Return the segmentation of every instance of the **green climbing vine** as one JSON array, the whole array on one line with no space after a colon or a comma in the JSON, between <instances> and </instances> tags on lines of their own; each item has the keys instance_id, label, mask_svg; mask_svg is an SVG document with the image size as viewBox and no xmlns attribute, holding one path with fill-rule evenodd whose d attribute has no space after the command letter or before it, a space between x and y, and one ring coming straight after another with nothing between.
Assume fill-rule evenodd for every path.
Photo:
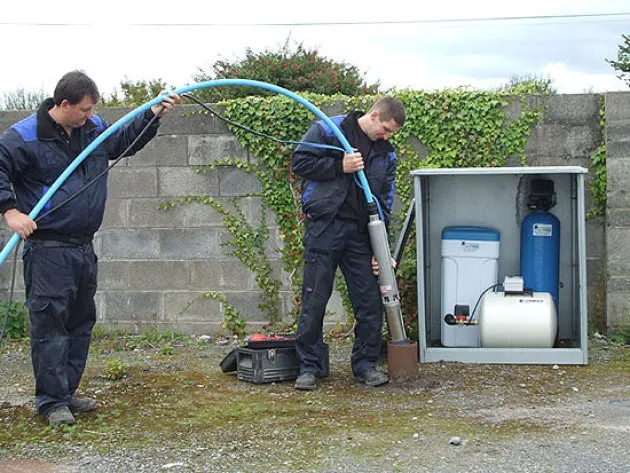
<instances>
[{"instance_id":1,"label":"green climbing vine","mask_svg":"<svg viewBox=\"0 0 630 473\"><path fill-rule=\"evenodd\" d=\"M239 314L238 310L231 305L226 297L223 293L216 291L205 291L198 297L186 304L180 311L180 315L184 314L192 305L196 301L207 299L211 299L216 300L223 305L224 319L221 326L240 338L245 335L246 322Z\"/></svg>"},{"instance_id":2,"label":"green climbing vine","mask_svg":"<svg viewBox=\"0 0 630 473\"><path fill-rule=\"evenodd\" d=\"M593 198L593 209L588 213L588 217L604 216L606 211L607 193L607 175L606 160L607 156L605 130L605 105L604 96L600 95L600 108L599 113L600 125L602 132L602 140L599 146L592 156L590 166L593 177L590 186Z\"/></svg>"},{"instance_id":3,"label":"green climbing vine","mask_svg":"<svg viewBox=\"0 0 630 473\"><path fill-rule=\"evenodd\" d=\"M406 125L391 139L399 156L396 180L397 191L404 204L402 216L412 196L411 171L422 167L461 167L504 166L509 157L516 158L525 165L524 148L533 124L543 116L540 108L530 105L526 98L510 96L506 91L491 92L459 88L432 92L404 90L391 92L405 104L407 115ZM231 126L232 132L253 158L249 164L235 159L224 159L202 169L208 170L220 165L235 166L257 176L261 184L260 196L263 206L273 211L283 244L281 249L283 268L289 279L293 297L293 323L299 312L301 285L303 217L299 203L299 178L290 172L290 158L293 148ZM223 215L226 227L232 234L233 253L254 272L261 292L261 306L271 323L280 323L277 313L281 284L278 278L273 278L265 243L270 235L263 216L261 227L255 227L214 199L208 196L196 197L188 196L175 203L166 203L164 209L194 201L210 205ZM279 139L299 141L315 118L306 108L283 95L269 97L254 96L223 102L224 114L230 120ZM331 96L302 93L303 97L330 116L354 109L368 110L376 96L349 97L339 95ZM415 305L415 258L408 254L398 271L402 295L407 294L410 304ZM231 312L226 328L244 329L243 321ZM507 117L505 111L511 105L519 110ZM351 313L349 302L342 292L345 308ZM409 321L413 320L413 309L409 309Z\"/></svg>"}]
</instances>

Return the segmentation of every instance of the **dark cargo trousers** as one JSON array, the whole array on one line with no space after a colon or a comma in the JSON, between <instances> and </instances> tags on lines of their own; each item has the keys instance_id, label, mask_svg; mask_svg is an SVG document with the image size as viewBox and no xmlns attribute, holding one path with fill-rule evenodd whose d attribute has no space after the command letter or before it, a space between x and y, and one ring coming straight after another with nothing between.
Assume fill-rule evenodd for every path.
<instances>
[{"instance_id":1,"label":"dark cargo trousers","mask_svg":"<svg viewBox=\"0 0 630 473\"><path fill-rule=\"evenodd\" d=\"M49 241L26 241L24 253L24 275L27 305L30 315L31 356L36 387L35 397L37 410L43 414L55 407L67 404L77 388L86 365L92 330L96 317L94 297L97 285L97 260L91 244L79 245Z\"/></svg>"},{"instance_id":2,"label":"dark cargo trousers","mask_svg":"<svg viewBox=\"0 0 630 473\"><path fill-rule=\"evenodd\" d=\"M300 361L300 374L311 372L319 376L323 373L323 321L327 303L332 293L336 270L340 268L346 282L356 323L355 328L355 339L351 359L352 369L355 374L374 367L380 354L383 311L377 277L372 274L371 259L373 254L368 235L366 230L360 231L358 224L335 219L320 235L315 237L307 231L304 238L304 268L302 298L302 311L299 319L296 350Z\"/></svg>"}]
</instances>

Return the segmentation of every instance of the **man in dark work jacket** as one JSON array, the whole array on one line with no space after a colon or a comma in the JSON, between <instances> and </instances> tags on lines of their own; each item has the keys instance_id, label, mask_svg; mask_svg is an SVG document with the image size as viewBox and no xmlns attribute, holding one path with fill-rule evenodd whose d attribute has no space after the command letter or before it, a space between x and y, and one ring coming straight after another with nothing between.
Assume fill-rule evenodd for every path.
<instances>
[{"instance_id":1,"label":"man in dark work jacket","mask_svg":"<svg viewBox=\"0 0 630 473\"><path fill-rule=\"evenodd\" d=\"M301 312L298 324L297 343L300 371L294 387L301 390L314 390L317 386L317 378L323 374L323 322L326 306L332 292L336 269L340 268L345 278L355 317L355 339L351 359L352 369L356 379L368 386L378 386L388 382L388 377L376 369L376 362L380 353L383 310L377 278L374 274L373 255L367 230L368 217L364 192L357 184L354 173L363 170L372 192L388 224L393 200L396 158L393 146L387 141L405 122L405 110L403 104L393 97L385 96L376 101L368 113L355 111L343 116L331 118L357 152L350 154L302 145L297 148L292 158L292 170L303 178L302 203L306 218L306 232L304 238L304 269ZM340 146L339 141L324 121L317 121L306 134L301 141Z\"/></svg>"},{"instance_id":2,"label":"man in dark work jacket","mask_svg":"<svg viewBox=\"0 0 630 473\"><path fill-rule=\"evenodd\" d=\"M57 84L53 97L44 101L35 114L15 124L0 137L0 210L8 226L26 240L23 254L26 301L30 317L31 353L36 389L36 407L51 425L75 423L74 413L92 410L97 406L93 399L74 396L85 368L96 312L94 297L97 286L97 261L92 244L93 236L102 223L107 195L107 181L104 177L93 182L99 174L106 172L109 160L118 158L151 122L146 132L125 155L132 156L156 135L160 116L171 110L180 97L176 95L167 98L113 133L72 172L42 210L42 215L54 208L70 196L77 196L35 223L28 215L57 179L81 152L111 125L93 113L100 96L96 84L81 71L73 71L64 75Z\"/></svg>"}]
</instances>

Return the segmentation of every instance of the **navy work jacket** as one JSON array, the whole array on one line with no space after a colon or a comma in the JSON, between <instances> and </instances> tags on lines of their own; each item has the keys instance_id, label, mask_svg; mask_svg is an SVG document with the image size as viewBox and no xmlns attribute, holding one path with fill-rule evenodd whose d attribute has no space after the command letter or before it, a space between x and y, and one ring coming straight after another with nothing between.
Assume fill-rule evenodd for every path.
<instances>
[{"instance_id":1,"label":"navy work jacket","mask_svg":"<svg viewBox=\"0 0 630 473\"><path fill-rule=\"evenodd\" d=\"M300 145L293 154L291 164L292 171L303 178L302 187L302 206L307 218L308 231L317 237L333 221L347 196L350 185L356 185L354 181L346 178L343 167L344 152ZM374 143L369 156L363 156L365 168L364 172L372 194L378 201L386 224L388 224L394 195L394 182L396 170L396 156L393 146L387 141L379 140ZM301 141L325 144L342 147L338 139L327 124L321 120L312 125ZM352 112L347 115L330 118L341 130L346 138L351 135L352 127L359 127L357 120L363 112Z\"/></svg>"},{"instance_id":2,"label":"navy work jacket","mask_svg":"<svg viewBox=\"0 0 630 473\"><path fill-rule=\"evenodd\" d=\"M52 99L46 99L36 113L13 125L0 136L0 214L14 207L27 215L73 160L111 124L94 114L84 125L73 130L73 146L58 130L48 111L53 105ZM107 169L109 160L117 158L134 140L148 123L154 114L148 109L145 114L140 115L111 135L89 155L69 176L41 211L41 215L92 182L95 177ZM102 223L107 195L107 176L104 176L75 198L38 222L38 230L83 238L93 236ZM158 121L157 119L126 155L130 156L141 149L157 133Z\"/></svg>"}]
</instances>

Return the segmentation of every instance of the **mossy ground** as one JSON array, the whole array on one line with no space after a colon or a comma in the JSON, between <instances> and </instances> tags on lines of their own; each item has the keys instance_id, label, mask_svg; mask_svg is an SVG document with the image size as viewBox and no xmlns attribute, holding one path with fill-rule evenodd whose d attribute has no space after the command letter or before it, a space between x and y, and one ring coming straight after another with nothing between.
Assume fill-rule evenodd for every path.
<instances>
[{"instance_id":1,"label":"mossy ground","mask_svg":"<svg viewBox=\"0 0 630 473\"><path fill-rule=\"evenodd\" d=\"M586 366L488 365L467 365L455 363L420 364L417 376L392 380L387 386L371 389L355 383L349 368L349 345L341 343L331 347L331 376L320 381L319 389L311 393L294 391L292 382L264 385L248 384L220 371L219 362L232 347L201 345L171 338L166 356L163 342L127 349L129 342L107 339L95 340L80 393L97 398L100 406L97 412L79 415L77 425L51 428L34 412L31 402L0 409L0 452L7 457L23 455L32 446L56 446L46 451L47 460L78 445L104 456L117 449L176 449L217 458L229 458L232 464L251 465L252 461L269 466L255 471L274 471L279 464L299 469L314 461L323 461L336 451L352 456L348 461L356 463L380 458L389 459L396 453L413 449L422 452L424 445L439 442L447 446L449 437L458 436L466 441L491 443L498 439L542 436L564 423L529 415L498 415L500 410L541 409L579 398L606 399L613 391L617 397L630 397L630 349L615 345L600 349L600 359ZM5 379L32 392L32 377L28 372L29 365L22 360L19 374L4 366ZM108 379L105 367L111 358L125 361L127 376L117 380ZM3 356L28 359L28 350L18 344L3 347Z\"/></svg>"}]
</instances>

